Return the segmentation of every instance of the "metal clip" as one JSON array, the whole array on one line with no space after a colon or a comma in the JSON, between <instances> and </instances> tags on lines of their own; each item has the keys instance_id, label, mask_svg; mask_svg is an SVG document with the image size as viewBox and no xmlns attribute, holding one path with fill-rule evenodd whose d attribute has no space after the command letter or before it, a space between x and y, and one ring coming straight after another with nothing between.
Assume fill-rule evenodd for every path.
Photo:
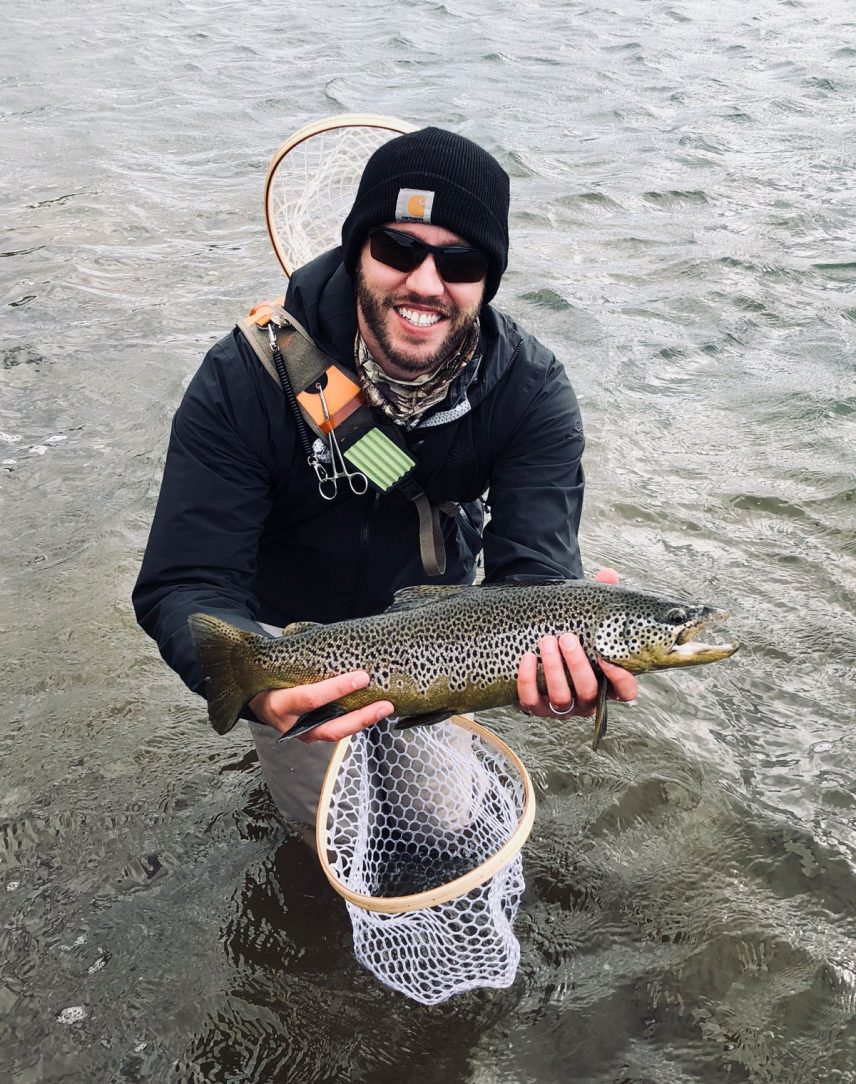
<instances>
[{"instance_id":1,"label":"metal clip","mask_svg":"<svg viewBox=\"0 0 856 1084\"><path fill-rule=\"evenodd\" d=\"M318 381L314 387L319 395L325 420L329 425L329 448L333 475L329 476L320 463L312 464L319 479L319 487L322 497L329 500L336 496L339 480L343 478L347 480L352 493L356 495L362 495L366 493L368 488L368 477L358 470L350 470L345 460L337 440L324 394L322 384ZM328 497L324 492L322 487L325 482L332 482L333 486L332 497ZM324 472L325 477L323 483L318 469Z\"/></svg>"},{"instance_id":2,"label":"metal clip","mask_svg":"<svg viewBox=\"0 0 856 1084\"><path fill-rule=\"evenodd\" d=\"M280 325L277 324L272 314L266 324L266 328L268 335L271 348L275 351L277 348L277 341L276 332Z\"/></svg>"},{"instance_id":3,"label":"metal clip","mask_svg":"<svg viewBox=\"0 0 856 1084\"><path fill-rule=\"evenodd\" d=\"M338 488L338 483L335 476L330 476L324 466L315 455L310 455L307 461L314 472L318 481L319 492L323 499L328 500L332 500L336 497ZM331 487L329 491L325 491L325 487Z\"/></svg>"}]
</instances>

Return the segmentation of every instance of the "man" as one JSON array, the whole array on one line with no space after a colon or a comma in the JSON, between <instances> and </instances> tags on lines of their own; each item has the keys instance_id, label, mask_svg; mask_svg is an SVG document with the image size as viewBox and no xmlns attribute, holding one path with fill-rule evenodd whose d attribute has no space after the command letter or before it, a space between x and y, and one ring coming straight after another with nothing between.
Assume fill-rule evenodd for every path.
<instances>
[{"instance_id":1,"label":"man","mask_svg":"<svg viewBox=\"0 0 856 1084\"><path fill-rule=\"evenodd\" d=\"M298 270L289 285L285 308L306 328L321 351L353 372L377 418L395 426L418 465L415 478L431 503L458 502L461 512L443 518L446 573L431 579L420 558L418 514L412 501L399 492L338 493L334 500L323 500L283 394L237 329L210 350L175 415L158 506L134 597L137 617L167 661L196 692L204 691L186 619L200 610L253 630L307 620L327 622L380 612L399 588L423 582L471 583L483 533L485 583L582 576L577 540L583 493L583 437L579 409L563 369L548 350L490 305L507 264L509 179L497 161L472 141L431 127L390 140L370 158L342 233L342 246ZM300 716L369 683L368 674L359 671L307 686L257 694L247 712L269 786L280 809L293 820L311 820L328 754L307 743L333 741L377 722L394 711L392 702L376 703L314 728L303 741L275 744ZM517 690L522 710L541 717L593 714L596 679L576 637L542 639L539 651L549 694L538 693L536 655L521 660ZM617 699L632 700L637 692L632 674L603 663ZM485 528L481 496L487 491L491 518Z\"/></svg>"}]
</instances>

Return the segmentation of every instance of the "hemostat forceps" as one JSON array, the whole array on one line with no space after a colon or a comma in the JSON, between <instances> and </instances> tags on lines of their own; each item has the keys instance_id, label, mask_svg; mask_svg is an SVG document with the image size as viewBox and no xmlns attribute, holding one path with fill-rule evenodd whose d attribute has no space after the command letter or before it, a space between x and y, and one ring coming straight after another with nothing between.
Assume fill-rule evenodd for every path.
<instances>
[{"instance_id":1,"label":"hemostat forceps","mask_svg":"<svg viewBox=\"0 0 856 1084\"><path fill-rule=\"evenodd\" d=\"M362 495L366 493L368 488L368 479L365 474L358 470L349 469L337 440L321 382L315 384L315 390L319 396L325 420L329 426L329 447L331 462L331 472L325 481L324 486L332 484L330 493L324 492L324 488L320 486L321 496L327 500L332 500L337 496L339 479L346 479L351 490L356 495Z\"/></svg>"}]
</instances>

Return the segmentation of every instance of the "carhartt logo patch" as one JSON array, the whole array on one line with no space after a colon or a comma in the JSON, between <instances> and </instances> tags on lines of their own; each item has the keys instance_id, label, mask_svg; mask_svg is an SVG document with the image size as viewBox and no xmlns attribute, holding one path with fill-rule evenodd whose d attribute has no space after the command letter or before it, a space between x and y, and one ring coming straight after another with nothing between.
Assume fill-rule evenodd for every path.
<instances>
[{"instance_id":1,"label":"carhartt logo patch","mask_svg":"<svg viewBox=\"0 0 856 1084\"><path fill-rule=\"evenodd\" d=\"M431 214L435 193L431 191L419 190L404 188L399 191L396 207L395 220L401 222L413 221L427 223L431 223Z\"/></svg>"}]
</instances>

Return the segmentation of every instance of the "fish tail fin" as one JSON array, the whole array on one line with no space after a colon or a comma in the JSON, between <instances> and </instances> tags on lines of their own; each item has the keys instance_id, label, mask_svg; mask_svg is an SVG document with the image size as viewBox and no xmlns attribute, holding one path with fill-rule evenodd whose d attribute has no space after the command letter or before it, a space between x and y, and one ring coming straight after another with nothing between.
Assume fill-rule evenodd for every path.
<instances>
[{"instance_id":1,"label":"fish tail fin","mask_svg":"<svg viewBox=\"0 0 856 1084\"><path fill-rule=\"evenodd\" d=\"M218 733L225 734L234 727L243 709L251 698L268 686L260 682L256 648L262 636L233 626L211 615L197 612L188 618L191 634L203 674L210 722Z\"/></svg>"}]
</instances>

